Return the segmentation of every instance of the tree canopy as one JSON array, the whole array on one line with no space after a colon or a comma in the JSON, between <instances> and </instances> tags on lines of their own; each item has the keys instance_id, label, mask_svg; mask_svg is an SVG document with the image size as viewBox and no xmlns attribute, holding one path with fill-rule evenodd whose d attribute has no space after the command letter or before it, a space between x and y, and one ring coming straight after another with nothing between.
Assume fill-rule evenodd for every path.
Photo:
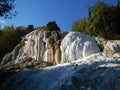
<instances>
[{"instance_id":1,"label":"tree canopy","mask_svg":"<svg viewBox=\"0 0 120 90\"><path fill-rule=\"evenodd\" d=\"M0 0L0 17L8 18L12 18L12 16L15 16L17 12L15 11L11 11L13 10L15 6L14 2L16 1L14 0Z\"/></svg>"},{"instance_id":2,"label":"tree canopy","mask_svg":"<svg viewBox=\"0 0 120 90\"><path fill-rule=\"evenodd\" d=\"M60 29L55 21L51 21L47 23L46 26L38 27L37 29L47 30L54 31L59 31Z\"/></svg>"},{"instance_id":3,"label":"tree canopy","mask_svg":"<svg viewBox=\"0 0 120 90\"><path fill-rule=\"evenodd\" d=\"M60 29L56 23L55 21L51 21L53 22L47 22L49 23L45 26L49 29L47 30L60 30Z\"/></svg>"},{"instance_id":4,"label":"tree canopy","mask_svg":"<svg viewBox=\"0 0 120 90\"><path fill-rule=\"evenodd\" d=\"M34 26L32 25L28 25L26 28L25 34L27 34L34 30Z\"/></svg>"},{"instance_id":5,"label":"tree canopy","mask_svg":"<svg viewBox=\"0 0 120 90\"><path fill-rule=\"evenodd\" d=\"M105 2L99 2L94 5L95 6L88 6L88 11L89 15L87 19L86 22L87 23L82 23L85 22L85 20L82 20L84 19L74 22L72 27L72 31L78 31L84 33L90 34L92 36L98 37L102 37L108 39L120 39L120 17L119 19L120 13L120 2L119 0L115 6L106 4ZM81 27L85 27L86 28L81 28Z\"/></svg>"},{"instance_id":6,"label":"tree canopy","mask_svg":"<svg viewBox=\"0 0 120 90\"><path fill-rule=\"evenodd\" d=\"M86 19L81 19L83 20L79 20L75 22L73 22L72 27L72 31L80 32L85 33L86 33L87 22Z\"/></svg>"},{"instance_id":7,"label":"tree canopy","mask_svg":"<svg viewBox=\"0 0 120 90\"><path fill-rule=\"evenodd\" d=\"M99 3L98 3L94 6L90 9L92 9L91 12L92 10L90 17L88 19L88 28L92 35L97 36L97 35L102 37L110 39L114 39L114 36L117 40L117 36L120 35L120 17L119 19L120 13L120 7L116 6L111 6L106 4L106 3L101 2Z\"/></svg>"}]
</instances>

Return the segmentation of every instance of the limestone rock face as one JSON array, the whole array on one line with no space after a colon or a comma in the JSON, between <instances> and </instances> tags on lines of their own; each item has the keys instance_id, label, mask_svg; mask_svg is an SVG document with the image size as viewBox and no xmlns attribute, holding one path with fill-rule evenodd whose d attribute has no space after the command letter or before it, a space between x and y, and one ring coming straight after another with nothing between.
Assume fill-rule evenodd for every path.
<instances>
[{"instance_id":1,"label":"limestone rock face","mask_svg":"<svg viewBox=\"0 0 120 90\"><path fill-rule=\"evenodd\" d=\"M82 58L83 58L95 53L99 53L100 51L98 46L97 45L95 40L93 40L95 39L87 35L77 32L70 32L70 33L66 35L64 39L63 39L61 44L62 58L62 63L67 62L68 62Z\"/></svg>"},{"instance_id":2,"label":"limestone rock face","mask_svg":"<svg viewBox=\"0 0 120 90\"><path fill-rule=\"evenodd\" d=\"M120 40L108 40L105 46L104 47L104 51L102 51L106 54L111 55L116 53L120 53Z\"/></svg>"},{"instance_id":3,"label":"limestone rock face","mask_svg":"<svg viewBox=\"0 0 120 90\"><path fill-rule=\"evenodd\" d=\"M120 54L119 57L108 58L108 57L102 55L101 53L97 53L89 56L86 58L77 60L70 64L70 63L61 64L45 68L42 70L35 70L37 69L32 70L30 69L26 70L22 70L13 75L9 78L3 83L1 84L0 82L0 90L120 90ZM5 75L5 73L1 74L0 73L0 77L1 79L2 75ZM8 71L7 74L9 74Z\"/></svg>"},{"instance_id":4,"label":"limestone rock face","mask_svg":"<svg viewBox=\"0 0 120 90\"><path fill-rule=\"evenodd\" d=\"M6 64L6 63L10 62L12 58L12 54L14 53L11 52L9 53L8 53L5 55L0 63L0 65Z\"/></svg>"},{"instance_id":5,"label":"limestone rock face","mask_svg":"<svg viewBox=\"0 0 120 90\"><path fill-rule=\"evenodd\" d=\"M108 40L107 40L103 38L98 38L97 36L96 41L99 47L101 52L103 52L103 50Z\"/></svg>"},{"instance_id":6,"label":"limestone rock face","mask_svg":"<svg viewBox=\"0 0 120 90\"><path fill-rule=\"evenodd\" d=\"M107 41L106 39L102 38L96 38L97 43L101 46L104 47L106 45Z\"/></svg>"},{"instance_id":7,"label":"limestone rock face","mask_svg":"<svg viewBox=\"0 0 120 90\"><path fill-rule=\"evenodd\" d=\"M35 59L33 60L43 61L47 61L47 62L55 64L58 63L55 57L60 58L61 58L60 51L61 53L60 48L61 42L64 37L67 33L66 32L54 31L40 30L36 30L26 35L25 37L21 42L21 43L16 46L12 52L13 53L9 56L11 57L6 57L9 58L9 62L10 60L15 62L13 63L19 63L24 61L25 59L23 58L28 57Z\"/></svg>"}]
</instances>

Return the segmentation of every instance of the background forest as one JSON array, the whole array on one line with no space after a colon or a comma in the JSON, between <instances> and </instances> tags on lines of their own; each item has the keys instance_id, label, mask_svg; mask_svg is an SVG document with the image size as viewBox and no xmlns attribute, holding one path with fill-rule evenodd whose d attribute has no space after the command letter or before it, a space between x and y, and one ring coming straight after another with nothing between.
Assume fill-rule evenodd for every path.
<instances>
[{"instance_id":1,"label":"background forest","mask_svg":"<svg viewBox=\"0 0 120 90\"><path fill-rule=\"evenodd\" d=\"M97 3L93 6L88 6L87 5L88 11L89 14L87 19L85 18L74 22L72 26L72 31L82 32L83 33L88 34L95 37L99 37L107 39L116 39L120 40L120 1L118 0L117 4L115 6L111 5L106 4L108 3L100 2Z\"/></svg>"}]
</instances>

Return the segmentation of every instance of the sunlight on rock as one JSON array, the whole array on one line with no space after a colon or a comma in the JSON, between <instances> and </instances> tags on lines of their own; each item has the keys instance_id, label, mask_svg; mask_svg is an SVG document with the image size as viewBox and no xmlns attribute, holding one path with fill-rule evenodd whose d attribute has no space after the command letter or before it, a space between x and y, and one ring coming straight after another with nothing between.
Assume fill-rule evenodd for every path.
<instances>
[{"instance_id":1,"label":"sunlight on rock","mask_svg":"<svg viewBox=\"0 0 120 90\"><path fill-rule=\"evenodd\" d=\"M62 63L67 62L71 62L71 61L83 58L93 54L98 53L100 52L99 47L97 45L96 41L94 40L95 39L87 35L77 32L70 32L70 33L66 35L61 44L62 58Z\"/></svg>"}]
</instances>

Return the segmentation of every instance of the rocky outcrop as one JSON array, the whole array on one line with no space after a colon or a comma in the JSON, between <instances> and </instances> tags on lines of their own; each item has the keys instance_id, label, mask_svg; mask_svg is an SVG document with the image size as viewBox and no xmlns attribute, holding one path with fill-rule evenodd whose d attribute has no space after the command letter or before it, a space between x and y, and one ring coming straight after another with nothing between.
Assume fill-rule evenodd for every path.
<instances>
[{"instance_id":1,"label":"rocky outcrop","mask_svg":"<svg viewBox=\"0 0 120 90\"><path fill-rule=\"evenodd\" d=\"M95 38L97 43L99 47L101 52L103 52L103 50L107 42L107 40L103 38Z\"/></svg>"},{"instance_id":2,"label":"rocky outcrop","mask_svg":"<svg viewBox=\"0 0 120 90\"><path fill-rule=\"evenodd\" d=\"M26 59L24 58L31 58L38 61L45 61L52 64L56 64L60 63L61 56L61 52L60 48L61 42L64 37L67 33L66 32L56 31L39 30L38 30L36 30L26 35L24 39L22 40L20 44L18 44L10 54L11 55L7 55L3 58L5 59L2 64L6 63L7 60L7 62L10 61L14 61L14 63L20 63L25 61Z\"/></svg>"},{"instance_id":3,"label":"rocky outcrop","mask_svg":"<svg viewBox=\"0 0 120 90\"><path fill-rule=\"evenodd\" d=\"M96 38L97 43L102 47L104 47L106 45L107 41L106 39L102 38Z\"/></svg>"},{"instance_id":4,"label":"rocky outcrop","mask_svg":"<svg viewBox=\"0 0 120 90\"><path fill-rule=\"evenodd\" d=\"M68 62L72 62L70 61L75 60L86 57L90 55L95 53L99 53L100 51L98 46L97 45L95 39L87 35L81 33L75 32L71 32L67 34L66 32L54 31L40 30L36 30L26 35L24 39L22 40L20 44L19 43L11 53L10 55L6 55L4 59L8 59L6 60L4 60L2 64L7 62L10 61L14 61L15 65L17 63L25 62L23 61L30 60L25 58L32 58L34 60L40 61L44 61L53 64L60 64L62 59L62 63Z\"/></svg>"},{"instance_id":5,"label":"rocky outcrop","mask_svg":"<svg viewBox=\"0 0 120 90\"><path fill-rule=\"evenodd\" d=\"M88 57L74 62L76 65L68 64L63 64L49 67L45 68L42 70L23 70L18 72L17 74L11 75L11 77L7 80L4 83L0 84L0 90L40 90L120 90L120 54L119 57L107 58L109 57L104 56L100 53L101 54L95 54Z\"/></svg>"},{"instance_id":6,"label":"rocky outcrop","mask_svg":"<svg viewBox=\"0 0 120 90\"><path fill-rule=\"evenodd\" d=\"M2 65L7 63L11 61L13 53L11 52L9 53L8 53L5 55L0 63Z\"/></svg>"},{"instance_id":7,"label":"rocky outcrop","mask_svg":"<svg viewBox=\"0 0 120 90\"><path fill-rule=\"evenodd\" d=\"M116 53L120 53L120 40L108 40L105 46L104 45L104 49L103 52L108 55L112 55Z\"/></svg>"},{"instance_id":8,"label":"rocky outcrop","mask_svg":"<svg viewBox=\"0 0 120 90\"><path fill-rule=\"evenodd\" d=\"M64 39L63 39L61 44L62 58L62 63L66 62L70 62L74 60L80 59L86 57L95 53L99 53L100 51L98 46L97 45L96 41L94 40L95 39L87 35L77 32L70 32L70 33L66 35Z\"/></svg>"},{"instance_id":9,"label":"rocky outcrop","mask_svg":"<svg viewBox=\"0 0 120 90\"><path fill-rule=\"evenodd\" d=\"M116 53L120 53L120 40L106 40L103 38L96 38L96 40L101 49L101 53L102 52L106 55L111 57L112 56Z\"/></svg>"},{"instance_id":10,"label":"rocky outcrop","mask_svg":"<svg viewBox=\"0 0 120 90\"><path fill-rule=\"evenodd\" d=\"M26 35L24 39L15 48L11 53L6 54L1 63L0 70L0 90L24 90L22 89L31 90L84 90L120 90L120 55L119 50L120 42L118 41L105 41L104 39L100 40L101 45L103 45L104 50L108 52L105 53L115 52L111 58L106 55L102 53L99 53L100 51L97 45L95 40L89 36L79 33L71 32L68 34L65 32L54 31L50 31L36 30ZM66 62L71 62L71 63L59 64L61 61L61 59L63 63ZM52 64L57 64L59 65L54 66L49 65L54 65ZM40 68L45 68L41 70ZM51 67L45 67L49 66ZM4 64L6 65L1 65ZM28 68L30 69L25 69Z\"/></svg>"}]
</instances>

